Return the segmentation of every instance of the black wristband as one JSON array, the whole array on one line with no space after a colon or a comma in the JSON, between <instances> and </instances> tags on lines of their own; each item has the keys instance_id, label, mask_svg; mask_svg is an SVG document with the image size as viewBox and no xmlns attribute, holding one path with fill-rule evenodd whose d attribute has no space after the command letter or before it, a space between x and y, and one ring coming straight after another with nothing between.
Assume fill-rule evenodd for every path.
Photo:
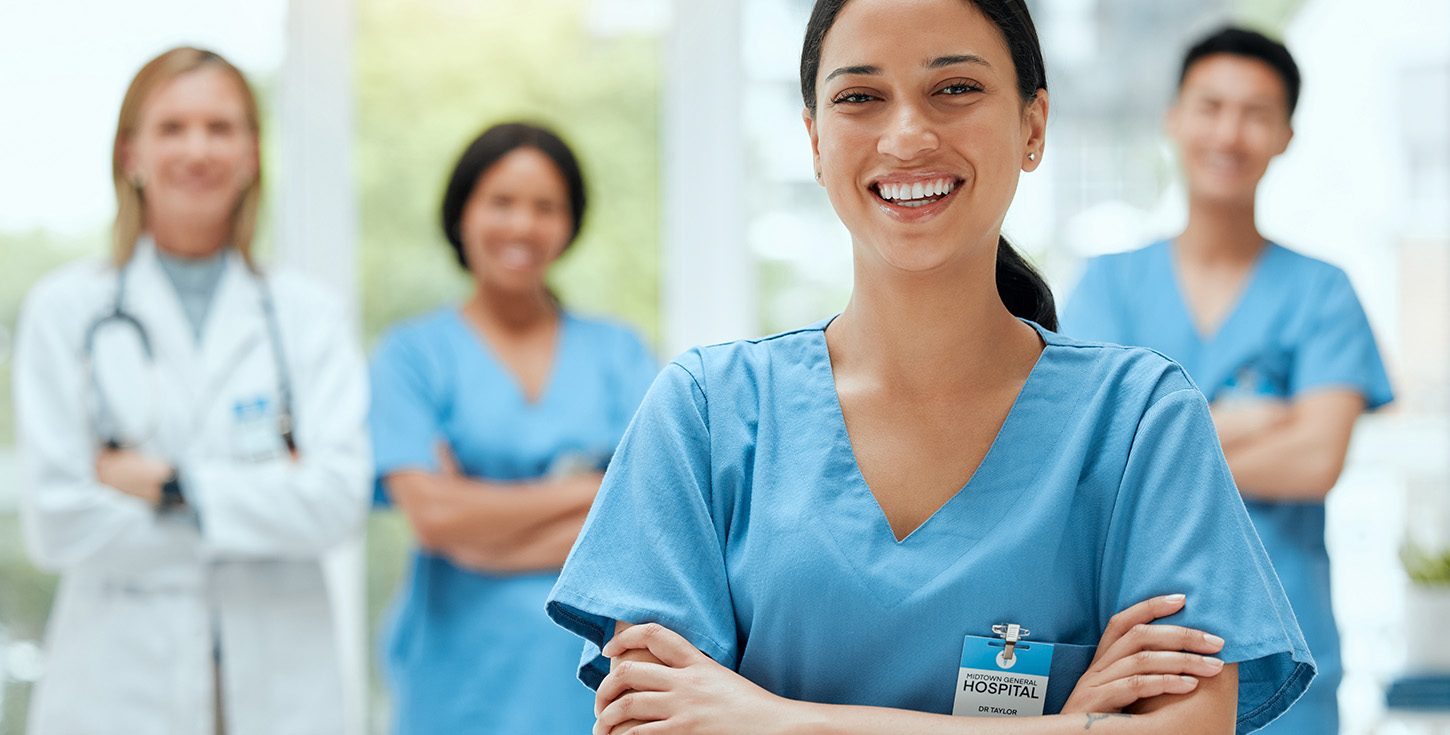
<instances>
[{"instance_id":1,"label":"black wristband","mask_svg":"<svg viewBox=\"0 0 1450 735\"><path fill-rule=\"evenodd\" d=\"M182 490L178 473L174 469L171 474L161 485L161 492L157 510L163 512L168 512L176 510L186 505L185 497Z\"/></svg>"}]
</instances>

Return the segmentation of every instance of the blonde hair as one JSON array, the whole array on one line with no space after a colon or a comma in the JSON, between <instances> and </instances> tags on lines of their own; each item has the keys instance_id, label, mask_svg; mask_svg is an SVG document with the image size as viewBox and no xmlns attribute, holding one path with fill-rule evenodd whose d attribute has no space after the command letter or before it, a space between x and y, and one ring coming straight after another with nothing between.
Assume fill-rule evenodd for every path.
<instances>
[{"instance_id":1,"label":"blonde hair","mask_svg":"<svg viewBox=\"0 0 1450 735\"><path fill-rule=\"evenodd\" d=\"M135 133L148 98L157 88L183 74L209 67L219 69L236 82L244 103L247 125L254 135L259 134L259 115L257 102L251 87L238 69L217 53L190 47L178 47L161 54L144 65L132 81L122 102L113 147L113 179L117 200L117 209L112 231L113 257L118 264L128 260L144 227L144 199L140 183L132 181L125 169L124 148ZM240 195L232 216L230 244L250 263L250 247L254 236L261 197L261 174L260 169Z\"/></svg>"}]
</instances>

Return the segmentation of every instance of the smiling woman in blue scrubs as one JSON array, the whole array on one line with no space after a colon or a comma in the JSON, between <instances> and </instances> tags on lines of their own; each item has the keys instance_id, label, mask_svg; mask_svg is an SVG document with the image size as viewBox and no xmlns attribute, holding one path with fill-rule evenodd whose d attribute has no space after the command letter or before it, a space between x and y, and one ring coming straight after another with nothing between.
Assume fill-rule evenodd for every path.
<instances>
[{"instance_id":1,"label":"smiling woman in blue scrubs","mask_svg":"<svg viewBox=\"0 0 1450 735\"><path fill-rule=\"evenodd\" d=\"M1253 731L1283 712L1309 684L1313 664L1229 476L1204 399L1179 367L1151 351L1075 341L1056 335L1052 294L999 234L1020 175L1041 163L1048 108L1041 50L1022 0L820 0L807 27L801 74L804 115L819 180L853 239L856 285L840 316L773 337L698 348L672 362L653 385L623 442L548 604L554 620L586 639L579 677L596 688L601 715L594 732L829 733L1224 733ZM1053 644L1045 687L1025 695L1046 717L994 720L950 716L1027 712L1025 706L962 705L971 660L1001 624L1010 637L1013 623L1030 631L1027 644Z\"/></svg>"},{"instance_id":2,"label":"smiling woman in blue scrubs","mask_svg":"<svg viewBox=\"0 0 1450 735\"><path fill-rule=\"evenodd\" d=\"M379 485L409 520L420 544L392 614L385 659L398 735L449 733L584 733L592 723L592 694L572 675L578 660L577 640L550 624L542 606L592 501L603 470L658 367L632 331L563 311L544 283L546 271L577 236L584 211L583 180L571 151L552 132L532 126L506 123L485 131L467 148L454 170L443 204L444 231L477 288L463 307L447 306L393 328L382 340L373 361L371 426Z\"/></svg>"},{"instance_id":3,"label":"smiling woman in blue scrubs","mask_svg":"<svg viewBox=\"0 0 1450 735\"><path fill-rule=\"evenodd\" d=\"M1285 150L1293 133L1289 122L1298 96L1299 73L1283 45L1250 31L1226 28L1197 44L1185 58L1178 98L1168 116L1168 130L1180 150L1189 196L1189 224L1179 237L1135 251L1091 260L1064 313L1064 332L1075 337L1151 347L1180 362L1207 396L1227 460L1259 534L1282 581L1321 674L1296 707L1268 730L1275 733L1314 735L1338 732L1337 688L1341 677L1338 635L1331 608L1329 564L1324 542L1325 498L1342 469L1356 416L1390 402L1393 395L1367 319L1346 275L1340 269L1268 241L1255 228L1255 194L1270 161Z\"/></svg>"}]
</instances>

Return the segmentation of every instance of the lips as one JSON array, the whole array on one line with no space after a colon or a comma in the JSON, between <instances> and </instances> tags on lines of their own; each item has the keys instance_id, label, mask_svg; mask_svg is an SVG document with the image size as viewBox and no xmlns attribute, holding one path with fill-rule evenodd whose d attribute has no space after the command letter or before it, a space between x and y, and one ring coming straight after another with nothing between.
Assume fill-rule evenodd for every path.
<instances>
[{"instance_id":1,"label":"lips","mask_svg":"<svg viewBox=\"0 0 1450 735\"><path fill-rule=\"evenodd\" d=\"M959 178L948 175L931 175L906 178L894 178L879 180L872 183L868 187L881 203L891 209L916 209L937 203L949 197L963 181Z\"/></svg>"},{"instance_id":2,"label":"lips","mask_svg":"<svg viewBox=\"0 0 1450 735\"><path fill-rule=\"evenodd\" d=\"M525 245L511 244L500 248L497 253L498 262L506 268L516 270L525 270L534 267L539 260L534 249Z\"/></svg>"}]
</instances>

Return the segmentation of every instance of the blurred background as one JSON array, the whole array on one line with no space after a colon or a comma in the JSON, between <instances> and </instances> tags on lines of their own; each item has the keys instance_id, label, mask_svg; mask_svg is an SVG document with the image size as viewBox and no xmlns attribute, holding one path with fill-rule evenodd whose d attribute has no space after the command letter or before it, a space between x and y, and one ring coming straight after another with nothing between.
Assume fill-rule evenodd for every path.
<instances>
[{"instance_id":1,"label":"blurred background","mask_svg":"<svg viewBox=\"0 0 1450 735\"><path fill-rule=\"evenodd\" d=\"M312 272L351 298L365 345L393 322L463 296L467 285L436 225L445 176L465 142L492 122L519 117L558 129L580 154L592 202L581 240L556 270L555 290L574 309L621 318L643 332L664 359L693 344L763 334L815 321L840 310L850 289L850 241L813 179L796 76L808 0L336 0L166 0L14 2L0 2L0 735L22 732L30 686L46 670L40 640L56 579L29 566L18 533L8 348L20 303L30 284L59 263L104 252L114 205L108 162L117 111L129 79L148 58L179 43L213 48L246 72L262 98L268 203L260 248L275 260ZM1413 583L1399 557L1407 540L1435 555L1450 551L1450 4L1442 0L1333 0L1030 0L1047 55L1052 111L1044 166L1023 179L1006 232L1044 270L1064 301L1086 256L1136 247L1177 232L1187 213L1162 123L1187 41L1230 19L1285 38L1305 76L1293 143L1260 187L1261 228L1271 239L1347 269L1375 327L1399 398L1390 411L1362 418L1345 474L1329 498L1329 539L1347 672L1341 694L1345 733L1400 732L1382 704L1386 684L1450 645L1450 625L1418 615L1423 598L1450 596L1450 579L1419 571ZM374 513L365 548L343 550L334 561L335 592L351 611L341 627L351 662L357 732L384 732L388 703L376 675L376 623L400 576L410 538L401 518Z\"/></svg>"}]
</instances>

